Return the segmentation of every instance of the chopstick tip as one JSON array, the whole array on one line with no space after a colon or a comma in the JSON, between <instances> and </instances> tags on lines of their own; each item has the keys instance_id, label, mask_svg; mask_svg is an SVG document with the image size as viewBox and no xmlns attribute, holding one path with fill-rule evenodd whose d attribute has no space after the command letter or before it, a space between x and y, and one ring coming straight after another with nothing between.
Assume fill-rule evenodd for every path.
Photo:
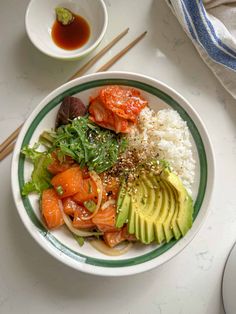
<instances>
[{"instance_id":1,"label":"chopstick tip","mask_svg":"<svg viewBox=\"0 0 236 314\"><path fill-rule=\"evenodd\" d=\"M147 33L147 31L143 32L137 39L138 40L142 39Z\"/></svg>"}]
</instances>

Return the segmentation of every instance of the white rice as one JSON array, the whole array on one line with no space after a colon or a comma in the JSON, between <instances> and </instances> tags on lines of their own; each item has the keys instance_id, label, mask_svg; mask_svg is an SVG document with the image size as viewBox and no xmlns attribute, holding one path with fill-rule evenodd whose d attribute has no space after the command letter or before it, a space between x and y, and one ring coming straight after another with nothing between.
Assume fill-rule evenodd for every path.
<instances>
[{"instance_id":1,"label":"white rice","mask_svg":"<svg viewBox=\"0 0 236 314\"><path fill-rule=\"evenodd\" d=\"M169 162L171 170L180 177L187 190L191 193L191 187L194 181L195 171L195 160L193 159L192 146L190 140L190 133L186 123L175 110L169 109L164 109L156 112L146 106L141 112L139 118L139 122L136 127L132 127L131 131L127 136L129 143L129 150L136 150L142 160L156 158L159 160L163 159Z\"/></svg>"}]
</instances>

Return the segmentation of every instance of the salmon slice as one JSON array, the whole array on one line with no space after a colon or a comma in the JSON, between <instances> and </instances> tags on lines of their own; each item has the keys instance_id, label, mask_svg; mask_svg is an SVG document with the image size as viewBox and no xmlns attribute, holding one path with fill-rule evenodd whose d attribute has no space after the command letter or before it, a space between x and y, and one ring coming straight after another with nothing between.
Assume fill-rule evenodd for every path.
<instances>
[{"instance_id":1,"label":"salmon slice","mask_svg":"<svg viewBox=\"0 0 236 314\"><path fill-rule=\"evenodd\" d=\"M78 205L78 206L75 212L74 213L74 218L72 223L75 228L82 229L90 229L95 227L95 225L92 220L93 219L83 220L82 217L87 217L91 215L91 212L84 207Z\"/></svg>"},{"instance_id":2,"label":"salmon slice","mask_svg":"<svg viewBox=\"0 0 236 314\"><path fill-rule=\"evenodd\" d=\"M47 189L43 191L41 204L42 214L45 220L46 224L49 229L56 228L62 225L64 222L61 211L60 207L59 202L61 202L57 194L54 189Z\"/></svg>"},{"instance_id":3,"label":"salmon slice","mask_svg":"<svg viewBox=\"0 0 236 314\"><path fill-rule=\"evenodd\" d=\"M79 205L71 198L73 197L67 197L62 200L63 207L65 214L70 215L68 216L73 216L75 212L78 208Z\"/></svg>"},{"instance_id":4,"label":"salmon slice","mask_svg":"<svg viewBox=\"0 0 236 314\"><path fill-rule=\"evenodd\" d=\"M107 182L104 185L105 190L107 194L107 196L111 197L115 199L117 199L119 191L120 183L118 178L116 177L109 177Z\"/></svg>"},{"instance_id":5,"label":"salmon slice","mask_svg":"<svg viewBox=\"0 0 236 314\"><path fill-rule=\"evenodd\" d=\"M124 240L133 241L137 241L137 239L134 234L130 234L128 231L128 227L126 224L122 229L122 236L126 239Z\"/></svg>"},{"instance_id":6,"label":"salmon slice","mask_svg":"<svg viewBox=\"0 0 236 314\"><path fill-rule=\"evenodd\" d=\"M83 182L82 173L79 167L71 167L65 171L58 174L52 178L51 182L53 186L57 192L60 198L71 196L75 194L80 191Z\"/></svg>"},{"instance_id":7,"label":"salmon slice","mask_svg":"<svg viewBox=\"0 0 236 314\"><path fill-rule=\"evenodd\" d=\"M124 241L125 241L125 237L123 235L122 230L118 230L120 231L112 232L108 232L104 233L103 238L105 242L108 246L113 248L114 247L120 243Z\"/></svg>"},{"instance_id":8,"label":"salmon slice","mask_svg":"<svg viewBox=\"0 0 236 314\"><path fill-rule=\"evenodd\" d=\"M97 192L97 187L95 183L92 178L87 178L89 179L84 179L82 182L80 190L73 196L73 199L77 202L81 204L89 200L93 200L93 201L97 202L98 193Z\"/></svg>"},{"instance_id":9,"label":"salmon slice","mask_svg":"<svg viewBox=\"0 0 236 314\"><path fill-rule=\"evenodd\" d=\"M82 174L83 179L87 179L90 178L89 170L85 167L83 168L81 168Z\"/></svg>"},{"instance_id":10,"label":"salmon slice","mask_svg":"<svg viewBox=\"0 0 236 314\"><path fill-rule=\"evenodd\" d=\"M127 226L126 224L121 230L114 232L105 232L103 236L105 243L110 247L114 247L120 243L127 240L130 241L135 241L137 240L135 236L128 233Z\"/></svg>"},{"instance_id":11,"label":"salmon slice","mask_svg":"<svg viewBox=\"0 0 236 314\"><path fill-rule=\"evenodd\" d=\"M103 232L115 231L119 230L115 227L116 209L116 207L115 205L111 205L104 209L99 209L99 210L96 215L92 218L93 223L96 225L99 230Z\"/></svg>"},{"instance_id":12,"label":"salmon slice","mask_svg":"<svg viewBox=\"0 0 236 314\"><path fill-rule=\"evenodd\" d=\"M65 160L62 162L60 162L58 158L57 153L55 150L51 155L52 157L52 164L51 162L48 166L48 170L51 174L55 175L59 173L63 172L71 167L74 163L73 159L71 157L67 156L65 156Z\"/></svg>"}]
</instances>

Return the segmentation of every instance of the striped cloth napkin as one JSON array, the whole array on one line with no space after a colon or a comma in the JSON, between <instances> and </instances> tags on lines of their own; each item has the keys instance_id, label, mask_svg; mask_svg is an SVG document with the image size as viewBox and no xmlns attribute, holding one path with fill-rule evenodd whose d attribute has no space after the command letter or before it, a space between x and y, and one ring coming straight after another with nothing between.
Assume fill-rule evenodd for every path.
<instances>
[{"instance_id":1,"label":"striped cloth napkin","mask_svg":"<svg viewBox=\"0 0 236 314\"><path fill-rule=\"evenodd\" d=\"M175 15L185 31L192 41L202 58L222 84L231 95L236 99L236 0L166 0Z\"/></svg>"}]
</instances>

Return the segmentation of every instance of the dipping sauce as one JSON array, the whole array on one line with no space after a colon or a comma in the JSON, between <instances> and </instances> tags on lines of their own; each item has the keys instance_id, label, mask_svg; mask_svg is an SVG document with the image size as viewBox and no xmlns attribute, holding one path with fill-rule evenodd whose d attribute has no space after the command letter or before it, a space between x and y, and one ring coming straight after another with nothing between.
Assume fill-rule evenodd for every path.
<instances>
[{"instance_id":1,"label":"dipping sauce","mask_svg":"<svg viewBox=\"0 0 236 314\"><path fill-rule=\"evenodd\" d=\"M72 22L68 25L64 25L56 20L53 25L51 35L54 42L57 46L66 50L73 50L81 47L88 41L90 34L90 28L88 22L82 17L73 13L74 18Z\"/></svg>"}]
</instances>

